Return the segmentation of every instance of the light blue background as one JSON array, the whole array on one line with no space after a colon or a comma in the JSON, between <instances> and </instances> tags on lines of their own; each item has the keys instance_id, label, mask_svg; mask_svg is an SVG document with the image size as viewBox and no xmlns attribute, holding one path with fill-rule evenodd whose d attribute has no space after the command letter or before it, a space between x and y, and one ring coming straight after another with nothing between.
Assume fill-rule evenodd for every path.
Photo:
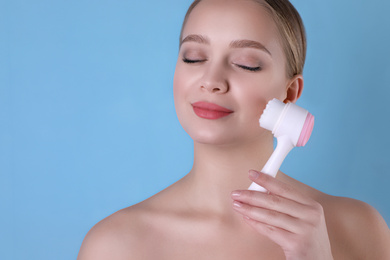
<instances>
[{"instance_id":1,"label":"light blue background","mask_svg":"<svg viewBox=\"0 0 390 260\"><path fill-rule=\"evenodd\" d=\"M192 141L182 129L177 120L173 103L172 82L178 47L179 31L184 14L191 1L175 0L156 1L84 0L59 1L45 0L0 0L0 259L75 259L84 236L93 225L111 213L145 199L182 177L190 170L192 162ZM297 179L333 195L348 196L371 203L390 224L390 178L388 169L390 140L389 133L390 61L390 2L381 0L364 1L360 0L296 0L292 1L301 13L307 29L308 39L308 52L305 70L305 90L298 104L310 110L316 117L315 129L307 147L293 150L282 167L284 171Z\"/></svg>"}]
</instances>

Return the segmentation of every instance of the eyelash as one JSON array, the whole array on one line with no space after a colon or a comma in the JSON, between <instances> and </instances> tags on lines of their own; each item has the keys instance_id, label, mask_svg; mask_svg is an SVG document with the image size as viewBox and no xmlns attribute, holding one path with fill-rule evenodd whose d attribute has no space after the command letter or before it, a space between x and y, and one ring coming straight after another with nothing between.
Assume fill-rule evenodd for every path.
<instances>
[{"instance_id":1,"label":"eyelash","mask_svg":"<svg viewBox=\"0 0 390 260\"><path fill-rule=\"evenodd\" d=\"M253 72L260 71L261 69L261 67L250 67L242 65L239 65L237 64L235 65L245 70L248 70Z\"/></svg>"},{"instance_id":2,"label":"eyelash","mask_svg":"<svg viewBox=\"0 0 390 260\"><path fill-rule=\"evenodd\" d=\"M183 62L191 64L199 62L202 62L206 60L192 60L185 58L183 58Z\"/></svg>"},{"instance_id":3,"label":"eyelash","mask_svg":"<svg viewBox=\"0 0 390 260\"><path fill-rule=\"evenodd\" d=\"M242 69L247 70L253 72L260 71L261 69L261 67L250 67L242 65L234 64L237 66ZM183 58L183 62L190 64L206 61L207 60L192 60L185 58Z\"/></svg>"}]
</instances>

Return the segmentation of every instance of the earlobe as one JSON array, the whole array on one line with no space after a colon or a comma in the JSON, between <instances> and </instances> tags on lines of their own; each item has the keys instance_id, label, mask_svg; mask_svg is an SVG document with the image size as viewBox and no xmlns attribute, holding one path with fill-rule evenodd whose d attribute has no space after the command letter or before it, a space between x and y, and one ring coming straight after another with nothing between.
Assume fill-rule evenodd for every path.
<instances>
[{"instance_id":1,"label":"earlobe","mask_svg":"<svg viewBox=\"0 0 390 260\"><path fill-rule=\"evenodd\" d=\"M301 96L304 84L303 77L300 73L299 75L294 76L289 82L289 83L286 88L286 97L284 101L282 102L286 103L290 102L295 103L299 98Z\"/></svg>"}]
</instances>

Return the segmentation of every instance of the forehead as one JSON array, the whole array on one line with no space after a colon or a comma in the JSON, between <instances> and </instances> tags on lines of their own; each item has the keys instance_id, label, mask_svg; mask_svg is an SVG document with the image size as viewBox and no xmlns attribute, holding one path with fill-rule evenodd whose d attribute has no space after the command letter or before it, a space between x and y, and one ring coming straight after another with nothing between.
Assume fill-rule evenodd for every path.
<instances>
[{"instance_id":1,"label":"forehead","mask_svg":"<svg viewBox=\"0 0 390 260\"><path fill-rule=\"evenodd\" d=\"M222 41L225 40L229 41L239 39L245 39L259 41L266 45L272 45L278 42L278 33L274 22L268 10L257 2L250 0L203 0L193 9L183 29L183 38L190 34L198 34L205 35L211 39L211 41L216 40Z\"/></svg>"}]
</instances>

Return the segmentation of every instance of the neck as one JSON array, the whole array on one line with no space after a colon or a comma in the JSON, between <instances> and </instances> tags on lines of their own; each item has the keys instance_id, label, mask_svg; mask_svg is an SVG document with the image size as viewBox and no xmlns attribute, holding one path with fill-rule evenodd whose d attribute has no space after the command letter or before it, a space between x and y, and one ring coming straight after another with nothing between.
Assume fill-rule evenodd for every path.
<instances>
[{"instance_id":1,"label":"neck","mask_svg":"<svg viewBox=\"0 0 390 260\"><path fill-rule=\"evenodd\" d=\"M191 201L206 210L216 211L220 213L231 211L231 199L230 194L233 190L242 189L247 189L252 182L247 178L249 169L261 170L273 151L273 141L271 137L266 140L237 145L225 146L219 146L207 144L194 143L194 162L192 170L184 179L186 183L188 193L191 197Z\"/></svg>"}]
</instances>

